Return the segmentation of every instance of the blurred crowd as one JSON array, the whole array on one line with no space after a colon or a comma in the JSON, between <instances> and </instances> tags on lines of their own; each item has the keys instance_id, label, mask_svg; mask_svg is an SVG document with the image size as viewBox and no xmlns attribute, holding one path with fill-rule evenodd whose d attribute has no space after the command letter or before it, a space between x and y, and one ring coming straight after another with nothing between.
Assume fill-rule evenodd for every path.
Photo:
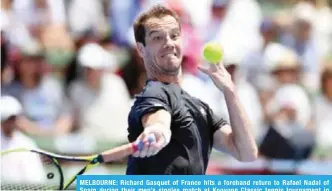
<instances>
[{"instance_id":1,"label":"blurred crowd","mask_svg":"<svg viewBox=\"0 0 332 191\"><path fill-rule=\"evenodd\" d=\"M66 0L1 0L1 127L1 149L27 144L22 137L26 134L47 137L59 137L71 135L86 135L81 144L89 138L117 141L127 141L127 117L132 103L145 84L146 77L143 63L137 54L132 27L132 22L140 12L157 3L164 3L178 13L181 19L184 53L182 86L185 91L209 104L216 113L228 120L227 106L222 94L208 77L198 71L196 66L200 64L208 64L202 59L201 50L205 42L216 41L222 45L224 52L223 63L235 82L240 99L254 127L254 134L259 144L272 126L284 137L291 140L298 130L307 130L315 139L311 144L332 148L332 16L331 1L325 0L282 1L268 0L264 1L248 0ZM267 11L262 4L268 4L278 8Z\"/></svg>"}]
</instances>

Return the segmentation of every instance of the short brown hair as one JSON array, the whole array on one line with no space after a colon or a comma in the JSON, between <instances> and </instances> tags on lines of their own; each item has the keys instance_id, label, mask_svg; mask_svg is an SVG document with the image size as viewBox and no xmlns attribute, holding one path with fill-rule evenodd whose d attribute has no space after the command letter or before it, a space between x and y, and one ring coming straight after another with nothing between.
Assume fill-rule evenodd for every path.
<instances>
[{"instance_id":1,"label":"short brown hair","mask_svg":"<svg viewBox=\"0 0 332 191\"><path fill-rule=\"evenodd\" d=\"M146 36L145 24L147 20L154 17L159 18L161 18L168 15L174 17L179 24L180 29L181 28L179 18L177 14L175 12L168 8L164 6L160 5L155 5L147 11L138 16L134 23L134 33L136 42L139 42L145 45L145 34Z\"/></svg>"}]
</instances>

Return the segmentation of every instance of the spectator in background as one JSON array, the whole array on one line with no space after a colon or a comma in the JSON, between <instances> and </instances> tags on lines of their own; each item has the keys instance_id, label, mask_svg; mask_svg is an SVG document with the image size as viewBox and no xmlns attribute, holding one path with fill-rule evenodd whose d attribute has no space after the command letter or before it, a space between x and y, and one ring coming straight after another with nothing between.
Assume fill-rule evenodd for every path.
<instances>
[{"instance_id":1,"label":"spectator in background","mask_svg":"<svg viewBox=\"0 0 332 191\"><path fill-rule=\"evenodd\" d=\"M12 154L7 156L1 156L1 178L2 184L11 183L15 182L18 183L37 183L44 180L46 174L40 159L37 155L30 153L26 152ZM38 148L34 141L22 133L18 128L18 119L23 112L22 107L18 100L13 97L9 96L2 96L1 99L1 150L17 148Z\"/></svg>"},{"instance_id":2,"label":"spectator in background","mask_svg":"<svg viewBox=\"0 0 332 191\"><path fill-rule=\"evenodd\" d=\"M240 66L240 70L243 75L245 75L248 80L248 82L252 84L257 88L259 85L261 77L268 75L268 69L264 62L264 55L266 51L267 48L273 43L274 43L277 38L277 26L274 20L270 18L265 18L261 24L260 28L260 32L262 40L263 40L262 47L258 50L250 51L245 57L242 62Z\"/></svg>"},{"instance_id":3,"label":"spectator in background","mask_svg":"<svg viewBox=\"0 0 332 191\"><path fill-rule=\"evenodd\" d=\"M200 37L204 38L205 35L206 37L207 28L211 29L212 26L207 24L211 21L212 17L211 13L212 9L211 9L213 5L214 1L220 1L218 0L202 0L198 1L186 0L165 0L169 2L167 3L178 4L182 4L182 7L184 10L189 16L192 24L195 29L199 34ZM154 0L149 0L152 1L156 1Z\"/></svg>"},{"instance_id":4,"label":"spectator in background","mask_svg":"<svg viewBox=\"0 0 332 191\"><path fill-rule=\"evenodd\" d=\"M299 85L295 84L285 84L278 88L274 95L268 104L268 111L273 118L273 124L280 125L295 125L302 128L309 128L309 122L311 118L311 106L306 93Z\"/></svg>"},{"instance_id":5,"label":"spectator in background","mask_svg":"<svg viewBox=\"0 0 332 191\"><path fill-rule=\"evenodd\" d=\"M20 21L19 15L21 14L17 14L13 9L13 5L14 1L10 0L2 0L1 3L0 21L1 31L4 37L8 40L10 44L17 47L21 47L23 46L31 40L31 35L29 29L21 19Z\"/></svg>"},{"instance_id":6,"label":"spectator in background","mask_svg":"<svg viewBox=\"0 0 332 191\"><path fill-rule=\"evenodd\" d=\"M1 79L0 77L1 83L1 95L6 94L6 89L8 84L11 82L12 78L12 70L10 66L9 67L8 50L8 44L5 39L2 32L1 33Z\"/></svg>"},{"instance_id":7,"label":"spectator in background","mask_svg":"<svg viewBox=\"0 0 332 191\"><path fill-rule=\"evenodd\" d=\"M259 78L258 88L264 113L264 126L259 135L259 141L263 140L266 132L270 132L270 128L278 129L285 138L291 137L293 132L302 131L301 129L312 128L312 118L311 105L309 96L305 90L301 85L301 67L299 58L294 51L278 43L271 43L266 49L264 53L264 64L268 72L266 76Z\"/></svg>"},{"instance_id":8,"label":"spectator in background","mask_svg":"<svg viewBox=\"0 0 332 191\"><path fill-rule=\"evenodd\" d=\"M300 2L293 8L292 13L294 19L293 24L291 29L291 33L281 37L281 42L288 47L294 50L299 57L302 70L303 70L303 84L310 92L314 92L318 90L319 86L319 76L321 59L317 45L317 44L313 36L315 17L315 11L314 7L310 4L305 2Z\"/></svg>"},{"instance_id":9,"label":"spectator in background","mask_svg":"<svg viewBox=\"0 0 332 191\"><path fill-rule=\"evenodd\" d=\"M109 26L107 23L107 19L104 13L102 1L96 0L98 1L84 0L73 0L69 2L68 9L68 24L71 32L74 39L80 38L87 31L92 31L96 36L100 37L104 35L109 32Z\"/></svg>"},{"instance_id":10,"label":"spectator in background","mask_svg":"<svg viewBox=\"0 0 332 191\"><path fill-rule=\"evenodd\" d=\"M286 102L292 102L292 99L296 104L296 110L298 113L298 122L300 122L303 127L307 127L310 123L311 119L311 105L309 96L305 90L302 86L300 81L302 68L300 64L300 60L294 51L279 44L272 44L268 49L265 56L266 62L271 73L276 82L276 94L279 94L278 92L284 92L280 90L286 86L291 85L295 88L290 88L285 91L290 93L288 94L280 93L280 97ZM295 93L296 93L298 91L298 99ZM294 91L294 95L292 95L291 91Z\"/></svg>"},{"instance_id":11,"label":"spectator in background","mask_svg":"<svg viewBox=\"0 0 332 191\"><path fill-rule=\"evenodd\" d=\"M257 80L261 83L258 83L256 87L261 105L262 109L262 121L261 128L257 133L257 139L258 141L265 135L267 127L269 126L272 120L272 116L269 115L268 108L267 106L271 99L274 95L276 91L278 86L276 81L272 76L268 75L264 75L257 78Z\"/></svg>"},{"instance_id":12,"label":"spectator in background","mask_svg":"<svg viewBox=\"0 0 332 191\"><path fill-rule=\"evenodd\" d=\"M59 134L63 134L69 131L72 121L66 106L61 95L61 90L57 90L58 86L52 87L49 83L45 83L42 70L43 66L43 51L37 41L34 41L34 43L26 45L25 49L21 49L21 59L15 67L15 77L13 82L7 88L8 93L18 99L22 104L23 110L27 118L24 117L20 118L19 123L20 127L29 133L42 136L45 135L49 136Z\"/></svg>"},{"instance_id":13,"label":"spectator in background","mask_svg":"<svg viewBox=\"0 0 332 191\"><path fill-rule=\"evenodd\" d=\"M129 45L127 40L130 29L135 18L139 11L140 11L141 7L140 1L134 0L129 0L123 1L120 0L116 1L110 1L109 6L109 23L112 29L111 28L112 33L111 33L115 43L121 46L126 45L124 46ZM126 12L126 14L122 13Z\"/></svg>"},{"instance_id":14,"label":"spectator in background","mask_svg":"<svg viewBox=\"0 0 332 191\"><path fill-rule=\"evenodd\" d=\"M272 75L277 81L279 86L281 86L285 84L300 84L301 82L300 80L302 68L300 64L300 59L299 61L298 57L294 51L283 46L278 46L278 44L274 44L277 46L273 47L271 46L269 50L267 50L272 52L266 52L266 57L268 64L269 69ZM268 56L270 56L276 56L275 60L271 60L274 59Z\"/></svg>"},{"instance_id":15,"label":"spectator in background","mask_svg":"<svg viewBox=\"0 0 332 191\"><path fill-rule=\"evenodd\" d=\"M70 73L71 65L75 57L75 46L74 42L69 33L65 27L60 25L51 25L46 27L45 26L41 35L42 39L42 45L44 49L44 59L46 63L45 66L47 70L44 75L44 80L45 86L49 86L54 88L53 93L62 98L65 99L65 92L68 88L69 83L72 81L68 80L70 74L72 79L76 77Z\"/></svg>"},{"instance_id":16,"label":"spectator in background","mask_svg":"<svg viewBox=\"0 0 332 191\"><path fill-rule=\"evenodd\" d=\"M257 0L230 0L227 10L227 12L220 30L216 36L216 40L224 46L237 46L238 51L243 55L247 55L250 51L258 50L261 46L261 41L259 33L259 28L262 22L263 18L262 11L260 6Z\"/></svg>"},{"instance_id":17,"label":"spectator in background","mask_svg":"<svg viewBox=\"0 0 332 191\"><path fill-rule=\"evenodd\" d=\"M65 24L66 20L65 4L65 0L56 0L58 1L50 0L13 0L13 11L22 22L29 28L32 33L36 32L38 31L34 30L47 25L58 24Z\"/></svg>"},{"instance_id":18,"label":"spectator in background","mask_svg":"<svg viewBox=\"0 0 332 191\"><path fill-rule=\"evenodd\" d=\"M108 70L114 66L111 65L117 65L117 61L114 56L108 52L99 45L95 43L88 43L81 48L78 53L78 62L83 68L83 78L76 81L69 87L69 96L77 124L79 132L97 138L112 140L116 142L121 141L125 142L127 138L127 134L126 130L127 126L127 119L130 108L130 98L129 93L123 80L118 76Z\"/></svg>"},{"instance_id":19,"label":"spectator in background","mask_svg":"<svg viewBox=\"0 0 332 191\"><path fill-rule=\"evenodd\" d=\"M332 131L332 62L331 57L326 63L321 76L321 93L315 98L314 103L314 110L316 130L318 143L320 146L327 147L332 147L332 137L331 139Z\"/></svg>"},{"instance_id":20,"label":"spectator in background","mask_svg":"<svg viewBox=\"0 0 332 191\"><path fill-rule=\"evenodd\" d=\"M332 1L330 0L301 0L297 5L303 4L302 5L306 4L312 7L314 11L313 12L313 22L314 20L312 27L313 38L315 41L319 55L323 59L326 55L331 54L332 48L332 43L331 45L332 37L332 24L326 24L328 23L332 23Z\"/></svg>"},{"instance_id":21,"label":"spectator in background","mask_svg":"<svg viewBox=\"0 0 332 191\"><path fill-rule=\"evenodd\" d=\"M226 16L228 8L229 5L231 0L213 0L211 8L211 17L208 23L207 24L207 28L209 28L209 30L202 31L206 33L204 36L205 36L204 41L207 42L213 40L215 40L214 39L220 30L222 26L224 20Z\"/></svg>"},{"instance_id":22,"label":"spectator in background","mask_svg":"<svg viewBox=\"0 0 332 191\"><path fill-rule=\"evenodd\" d=\"M17 127L17 118L21 116L23 112L23 110L22 106L18 101L17 99L11 96L1 96L1 150L20 147L36 147L36 145L32 140L27 137L21 132L19 130Z\"/></svg>"},{"instance_id":23,"label":"spectator in background","mask_svg":"<svg viewBox=\"0 0 332 191\"><path fill-rule=\"evenodd\" d=\"M285 84L278 88L274 95L267 105L267 111L270 116L272 116L261 140L260 147L260 151L266 156L270 158L296 160L308 158L314 145L314 133L309 127L309 123L311 111L310 103L309 103L306 92L298 84ZM293 169L286 169L290 171Z\"/></svg>"}]
</instances>

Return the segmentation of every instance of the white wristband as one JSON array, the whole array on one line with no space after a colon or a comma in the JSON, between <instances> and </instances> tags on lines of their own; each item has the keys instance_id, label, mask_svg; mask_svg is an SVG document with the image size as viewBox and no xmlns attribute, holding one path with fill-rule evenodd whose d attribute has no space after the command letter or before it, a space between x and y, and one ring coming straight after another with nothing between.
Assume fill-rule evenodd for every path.
<instances>
[{"instance_id":1,"label":"white wristband","mask_svg":"<svg viewBox=\"0 0 332 191\"><path fill-rule=\"evenodd\" d=\"M148 133L148 134L151 133L159 134L159 135L164 137L165 141L165 144L164 142L163 147L167 145L170 141L171 137L171 130L167 128L162 124L160 123L156 123L158 124L151 125L147 127L146 127L144 131Z\"/></svg>"},{"instance_id":2,"label":"white wristband","mask_svg":"<svg viewBox=\"0 0 332 191\"><path fill-rule=\"evenodd\" d=\"M169 129L164 129L164 132L163 130L162 134L165 140L165 145L164 145L165 147L168 143L169 145L169 143L171 139L171 130Z\"/></svg>"}]
</instances>

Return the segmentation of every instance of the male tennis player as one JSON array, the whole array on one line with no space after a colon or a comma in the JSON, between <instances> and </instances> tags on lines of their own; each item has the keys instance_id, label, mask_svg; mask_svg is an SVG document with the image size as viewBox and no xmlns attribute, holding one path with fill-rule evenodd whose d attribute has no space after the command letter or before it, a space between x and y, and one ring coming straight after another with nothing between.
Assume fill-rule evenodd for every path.
<instances>
[{"instance_id":1,"label":"male tennis player","mask_svg":"<svg viewBox=\"0 0 332 191\"><path fill-rule=\"evenodd\" d=\"M257 156L257 148L250 129L250 123L239 102L231 77L222 64L212 65L208 68L199 68L205 73L210 76L215 84L225 95L230 117L230 124L215 115L208 105L192 97L180 88L181 78L181 64L183 51L181 45L181 28L178 17L174 12L165 7L158 5L143 13L137 19L134 24L134 31L139 55L143 58L148 77L144 90L137 96L128 118L129 123L128 136L130 142L141 140L145 142L144 148L129 158L126 174L205 174L212 147L220 151L228 153L241 161L254 161ZM151 143L147 138L151 133L157 139Z\"/></svg>"}]
</instances>

